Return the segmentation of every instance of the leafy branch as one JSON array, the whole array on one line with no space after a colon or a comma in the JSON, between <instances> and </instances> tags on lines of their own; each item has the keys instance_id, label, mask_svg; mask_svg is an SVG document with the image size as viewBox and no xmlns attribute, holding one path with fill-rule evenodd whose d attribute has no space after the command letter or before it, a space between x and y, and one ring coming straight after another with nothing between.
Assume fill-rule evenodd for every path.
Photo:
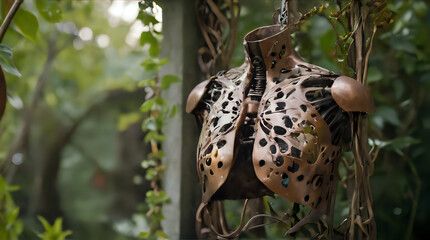
<instances>
[{"instance_id":1,"label":"leafy branch","mask_svg":"<svg viewBox=\"0 0 430 240\"><path fill-rule=\"evenodd\" d=\"M154 14L153 9L155 5L152 1L144 1L139 3L140 11L138 17L144 25L148 26L148 30L141 33L140 40L142 46L149 46L148 52L151 57L143 61L141 65L144 67L146 73L151 77L140 82L139 85L144 88L147 93L146 100L141 107L141 112L147 114L147 118L142 122L142 128L146 133L144 141L150 144L151 150L147 157L142 163L142 167L146 169L145 179L149 181L152 189L146 193L146 203L148 208L146 215L149 221L150 229L146 232L141 232L138 238L147 239L167 239L168 237L164 232L160 222L165 219L162 209L163 205L171 202L161 183L166 166L161 163L164 156L164 151L160 148L161 144L166 138L164 134L163 129L169 119L173 117L177 110L176 106L170 106L168 102L161 96L162 91L168 89L170 85L179 81L179 77L172 75L166 75L161 78L158 73L160 67L167 63L169 59L162 59L158 58L160 51L160 44L161 34L155 30L154 26L159 23Z\"/></svg>"}]
</instances>

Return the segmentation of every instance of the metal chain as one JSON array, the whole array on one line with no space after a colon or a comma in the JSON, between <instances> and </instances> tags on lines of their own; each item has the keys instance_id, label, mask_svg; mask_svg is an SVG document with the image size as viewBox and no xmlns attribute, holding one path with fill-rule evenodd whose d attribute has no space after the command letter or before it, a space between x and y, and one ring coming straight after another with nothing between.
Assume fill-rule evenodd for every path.
<instances>
[{"instance_id":1,"label":"metal chain","mask_svg":"<svg viewBox=\"0 0 430 240\"><path fill-rule=\"evenodd\" d=\"M285 28L288 24L288 0L282 0L281 6L280 13L278 16L278 21L281 26L281 30Z\"/></svg>"}]
</instances>

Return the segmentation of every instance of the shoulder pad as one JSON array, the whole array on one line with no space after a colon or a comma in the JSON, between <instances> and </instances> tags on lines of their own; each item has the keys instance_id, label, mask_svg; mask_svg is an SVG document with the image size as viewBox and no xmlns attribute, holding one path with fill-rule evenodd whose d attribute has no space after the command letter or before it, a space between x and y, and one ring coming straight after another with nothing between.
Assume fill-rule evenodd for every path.
<instances>
[{"instance_id":1,"label":"shoulder pad","mask_svg":"<svg viewBox=\"0 0 430 240\"><path fill-rule=\"evenodd\" d=\"M336 78L331 88L331 93L333 98L338 105L344 110L350 112L362 112L371 113L375 112L375 108L373 99L370 93L367 88L354 79L345 76L341 76Z\"/></svg>"},{"instance_id":2,"label":"shoulder pad","mask_svg":"<svg viewBox=\"0 0 430 240\"><path fill-rule=\"evenodd\" d=\"M189 95L187 101L186 108L186 112L189 113L193 112L193 111L196 107L206 91L206 87L210 80L205 80L193 88L193 89Z\"/></svg>"}]
</instances>

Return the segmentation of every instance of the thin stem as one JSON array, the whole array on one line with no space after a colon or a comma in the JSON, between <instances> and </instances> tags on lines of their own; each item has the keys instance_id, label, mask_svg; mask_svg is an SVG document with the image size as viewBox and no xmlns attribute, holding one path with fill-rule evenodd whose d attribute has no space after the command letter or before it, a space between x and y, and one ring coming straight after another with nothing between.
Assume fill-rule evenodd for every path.
<instances>
[{"instance_id":1,"label":"thin stem","mask_svg":"<svg viewBox=\"0 0 430 240\"><path fill-rule=\"evenodd\" d=\"M364 70L363 75L364 73L363 80L363 85L366 85L367 79L367 72L369 59L373 44L373 40L377 30L377 26L375 25L373 28L369 42L370 42L367 51L366 56L365 54Z\"/></svg>"},{"instance_id":2,"label":"thin stem","mask_svg":"<svg viewBox=\"0 0 430 240\"><path fill-rule=\"evenodd\" d=\"M18 10L20 6L23 2L25 0L16 0L9 11L2 24L0 28L0 43L1 43L6 32L15 14Z\"/></svg>"}]
</instances>

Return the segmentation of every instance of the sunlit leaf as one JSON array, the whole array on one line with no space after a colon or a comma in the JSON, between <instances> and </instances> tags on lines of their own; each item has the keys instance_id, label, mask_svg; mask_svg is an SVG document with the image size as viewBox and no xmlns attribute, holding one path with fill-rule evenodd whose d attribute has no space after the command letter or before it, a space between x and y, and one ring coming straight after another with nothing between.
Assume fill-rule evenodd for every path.
<instances>
[{"instance_id":1,"label":"sunlit leaf","mask_svg":"<svg viewBox=\"0 0 430 240\"><path fill-rule=\"evenodd\" d=\"M32 13L21 8L16 12L16 13L13 19L13 21L15 25L19 30L22 35L28 39L34 42L36 42L36 41L39 25L37 17Z\"/></svg>"}]
</instances>

